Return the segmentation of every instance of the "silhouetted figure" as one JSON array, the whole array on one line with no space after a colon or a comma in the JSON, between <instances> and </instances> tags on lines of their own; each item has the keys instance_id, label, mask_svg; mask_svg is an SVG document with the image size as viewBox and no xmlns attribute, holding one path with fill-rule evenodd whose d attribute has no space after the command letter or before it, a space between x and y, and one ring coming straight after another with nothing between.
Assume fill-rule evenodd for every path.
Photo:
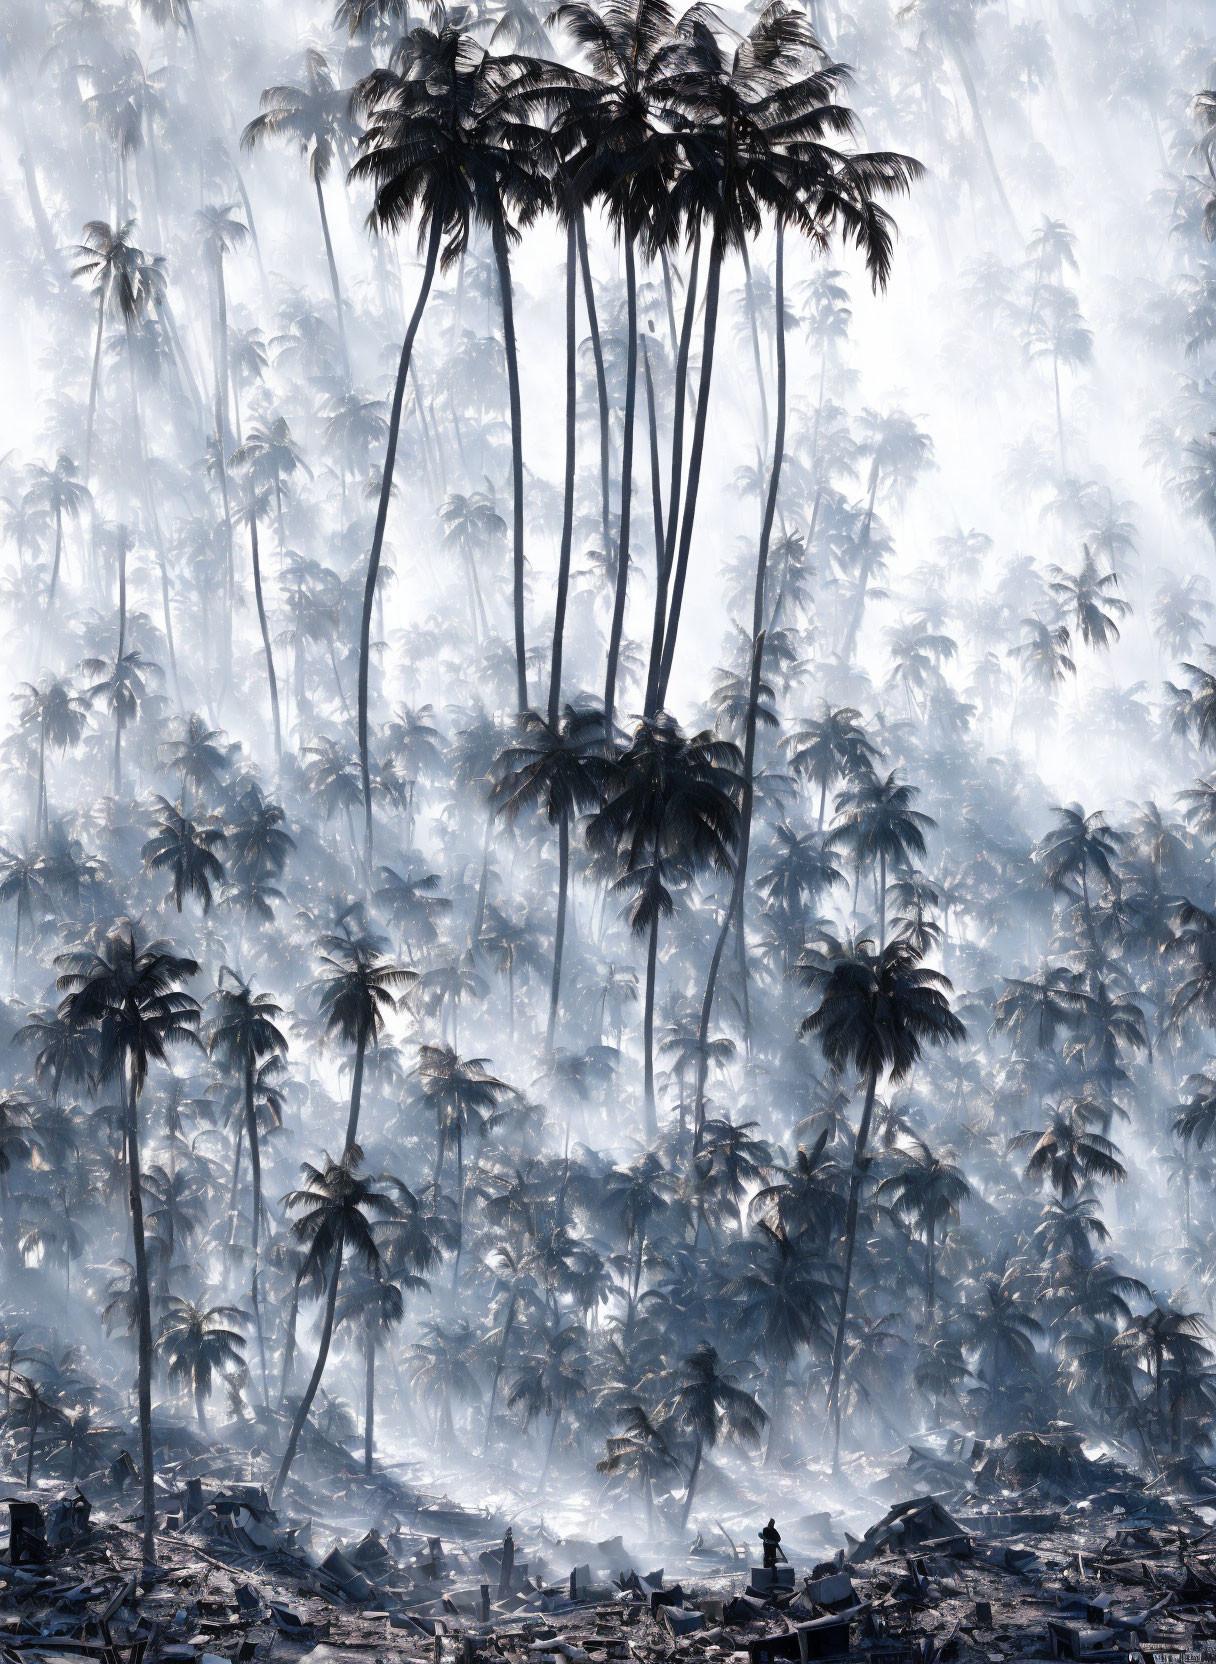
<instances>
[{"instance_id":1,"label":"silhouetted figure","mask_svg":"<svg viewBox=\"0 0 1216 1664\"><path fill-rule=\"evenodd\" d=\"M780 1549L781 1537L775 1526L775 1520L771 1518L760 1534L763 1551L763 1566L767 1569L776 1569L779 1553L784 1560L784 1555Z\"/></svg>"},{"instance_id":2,"label":"silhouetted figure","mask_svg":"<svg viewBox=\"0 0 1216 1664\"><path fill-rule=\"evenodd\" d=\"M512 1529L508 1527L504 1538L498 1591L500 1598L510 1593L514 1566L515 1546Z\"/></svg>"}]
</instances>

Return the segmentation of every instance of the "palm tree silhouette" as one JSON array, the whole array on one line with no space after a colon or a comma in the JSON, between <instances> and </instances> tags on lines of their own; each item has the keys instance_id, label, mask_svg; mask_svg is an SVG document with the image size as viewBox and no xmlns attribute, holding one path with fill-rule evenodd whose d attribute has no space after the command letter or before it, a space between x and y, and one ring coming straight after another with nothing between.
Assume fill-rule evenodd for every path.
<instances>
[{"instance_id":1,"label":"palm tree silhouette","mask_svg":"<svg viewBox=\"0 0 1216 1664\"><path fill-rule=\"evenodd\" d=\"M394 989L408 987L417 981L417 973L383 957L380 942L345 928L322 936L318 942L318 956L325 969L314 986L326 1036L336 1037L355 1050L350 1101L343 1160L356 1145L367 1047L378 1043L386 1013L397 1008Z\"/></svg>"},{"instance_id":2,"label":"palm tree silhouette","mask_svg":"<svg viewBox=\"0 0 1216 1664\"><path fill-rule=\"evenodd\" d=\"M146 1564L154 1564L155 1503L151 1413L151 1387L153 1335L140 1160L139 1106L151 1061L164 1062L172 1045L197 1041L200 1007L182 985L200 969L196 961L175 952L167 941L143 939L136 925L125 919L114 924L96 948L82 948L57 956L60 1014L70 1027L96 1030L98 1037L97 1084L118 1084L122 1114L135 1271L138 1332L138 1396L141 1451L140 1471L143 1495L143 1551Z\"/></svg>"},{"instance_id":3,"label":"palm tree silhouette","mask_svg":"<svg viewBox=\"0 0 1216 1664\"><path fill-rule=\"evenodd\" d=\"M707 732L687 737L673 719L666 715L640 721L629 744L614 764L605 802L588 823L587 838L590 849L615 854L621 873L614 888L633 893L628 920L635 936L648 938L643 1027L645 1132L649 1139L656 1133L653 1038L656 973L660 920L672 914L675 904L670 885L708 868L733 872L732 854L738 835L739 751L732 743L715 739Z\"/></svg>"},{"instance_id":4,"label":"palm tree silhouette","mask_svg":"<svg viewBox=\"0 0 1216 1664\"><path fill-rule=\"evenodd\" d=\"M311 1278L324 1282L325 1304L316 1362L293 1418L271 1493L272 1503L277 1501L288 1476L324 1372L332 1338L341 1272L348 1256L370 1276L383 1262L371 1220L392 1220L399 1211L387 1191L375 1189L375 1182L361 1176L362 1150L352 1143L340 1163L326 1157L323 1169L307 1163L302 1166L304 1186L285 1197L285 1205L298 1214L292 1225L293 1235L307 1250L301 1269L301 1282Z\"/></svg>"},{"instance_id":5,"label":"palm tree silhouette","mask_svg":"<svg viewBox=\"0 0 1216 1664\"><path fill-rule=\"evenodd\" d=\"M251 1297L259 1348L264 1403L268 1402L265 1351L259 1287L259 1253L262 1212L261 1145L255 1096L255 1082L266 1083L282 1074L288 1048L287 1040L275 1021L283 1015L283 1009L267 992L254 993L250 983L229 967L222 966L213 1000L213 1014L206 1030L207 1051L240 1079L243 1095L244 1121L252 1179Z\"/></svg>"},{"instance_id":6,"label":"palm tree silhouette","mask_svg":"<svg viewBox=\"0 0 1216 1664\"><path fill-rule=\"evenodd\" d=\"M315 192L334 302L339 342L346 382L350 381L350 366L341 293L323 191L336 154L342 155L353 138L349 95L337 87L325 53L310 46L303 52L301 83L283 83L264 88L260 100L261 114L248 123L241 136L242 148L251 149L273 137L295 142L302 156L306 157Z\"/></svg>"},{"instance_id":7,"label":"palm tree silhouette","mask_svg":"<svg viewBox=\"0 0 1216 1664\"><path fill-rule=\"evenodd\" d=\"M686 1527L694 1498L704 1452L715 1448L724 1436L749 1444L757 1441L769 1418L754 1397L739 1386L733 1373L722 1368L718 1353L711 1345L704 1343L681 1360L677 1386L672 1397L672 1413L688 1427L693 1439L693 1449L681 1517L681 1530Z\"/></svg>"},{"instance_id":8,"label":"palm tree silhouette","mask_svg":"<svg viewBox=\"0 0 1216 1664\"><path fill-rule=\"evenodd\" d=\"M570 864L570 828L573 817L599 807L609 779L609 766L604 757L605 723L600 711L568 705L559 724L528 710L520 717L520 738L500 755L494 797L497 813L513 824L525 808L542 808L551 825L557 822L559 846L559 876L553 962L545 1053L552 1058L559 1003Z\"/></svg>"},{"instance_id":9,"label":"palm tree silhouette","mask_svg":"<svg viewBox=\"0 0 1216 1664\"><path fill-rule=\"evenodd\" d=\"M200 1433L207 1434L206 1403L212 1392L214 1377L225 1365L238 1369L244 1365L245 1340L237 1327L247 1322L246 1314L238 1308L227 1306L203 1307L177 1295L170 1295L157 1339L157 1349L166 1361L168 1383L172 1386L185 1386L193 1398Z\"/></svg>"},{"instance_id":10,"label":"palm tree silhouette","mask_svg":"<svg viewBox=\"0 0 1216 1664\"><path fill-rule=\"evenodd\" d=\"M799 964L799 975L819 1003L800 1025L802 1034L815 1034L827 1063L839 1073L851 1066L865 1082L865 1097L852 1157L845 1228L843 1273L828 1402L833 1421L834 1467L838 1467L841 1416L840 1385L861 1187L866 1169L871 1122L878 1083L885 1073L895 1083L907 1077L926 1044L940 1046L965 1039L966 1030L949 1006L950 981L942 974L923 965L918 950L898 936L880 949L867 937L844 943L828 937Z\"/></svg>"}]
</instances>

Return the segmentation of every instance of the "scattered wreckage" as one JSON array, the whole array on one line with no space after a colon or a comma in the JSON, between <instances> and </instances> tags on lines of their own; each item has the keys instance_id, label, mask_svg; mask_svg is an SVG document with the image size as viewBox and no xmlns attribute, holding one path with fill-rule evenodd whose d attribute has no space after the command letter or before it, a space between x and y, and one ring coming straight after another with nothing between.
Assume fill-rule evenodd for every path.
<instances>
[{"instance_id":1,"label":"scattered wreckage","mask_svg":"<svg viewBox=\"0 0 1216 1664\"><path fill-rule=\"evenodd\" d=\"M779 1563L770 1520L762 1563L742 1573L737 1543L721 1554L698 1541L680 1553L680 1578L640 1568L620 1538L558 1540L515 1523L520 1542L495 1517L396 1489L390 1529L368 1529L356 1540L318 1545L311 1520L281 1517L259 1485L189 1476L159 1493L155 1567L142 1567L137 1514L101 1519L80 1487L60 1496L27 1492L8 1497L8 1536L0 1538L0 1655L9 1664L369 1664L390 1657L444 1664L608 1664L690 1658L746 1664L821 1664L853 1657L871 1664L1002 1664L1014 1658L1082 1660L1089 1664L1187 1664L1216 1656L1216 1480L1194 1470L1147 1484L1112 1462L1092 1462L1069 1429L984 1443L953 1439L941 1453L912 1448L906 1473L934 1481L818 1562ZM831 1517L821 1511L798 1522L827 1533Z\"/></svg>"}]
</instances>

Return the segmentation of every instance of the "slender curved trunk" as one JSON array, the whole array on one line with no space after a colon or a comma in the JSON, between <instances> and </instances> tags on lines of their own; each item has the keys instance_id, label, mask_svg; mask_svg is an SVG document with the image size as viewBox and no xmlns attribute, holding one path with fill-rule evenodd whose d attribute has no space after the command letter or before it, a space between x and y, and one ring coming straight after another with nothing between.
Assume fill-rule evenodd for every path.
<instances>
[{"instance_id":1,"label":"slender curved trunk","mask_svg":"<svg viewBox=\"0 0 1216 1664\"><path fill-rule=\"evenodd\" d=\"M864 1175L868 1142L878 1079L877 1071L872 1069L868 1076L864 1104L852 1158L845 1224L845 1250L837 1327L833 1347L832 1370L828 1399L828 1407L833 1423L833 1472L839 1469L841 1418L840 1386L862 1180Z\"/></svg>"},{"instance_id":2,"label":"slender curved trunk","mask_svg":"<svg viewBox=\"0 0 1216 1664\"><path fill-rule=\"evenodd\" d=\"M681 1517L681 1532L686 1528L695 1492L703 1455L703 1441L698 1433L696 1440Z\"/></svg>"},{"instance_id":3,"label":"slender curved trunk","mask_svg":"<svg viewBox=\"0 0 1216 1664\"><path fill-rule=\"evenodd\" d=\"M660 469L657 415L647 337L641 336L641 346L647 401L647 414L652 507L655 545L656 571L656 592L655 615L660 628L665 599L663 588L663 554L665 538L663 502Z\"/></svg>"},{"instance_id":4,"label":"slender curved trunk","mask_svg":"<svg viewBox=\"0 0 1216 1664\"><path fill-rule=\"evenodd\" d=\"M289 1306L283 1352L279 1396L279 1406L283 1405L293 1375L300 1287L300 1275L293 1279L292 1291Z\"/></svg>"},{"instance_id":5,"label":"slender curved trunk","mask_svg":"<svg viewBox=\"0 0 1216 1664\"><path fill-rule=\"evenodd\" d=\"M761 409L762 453L767 454L769 446L769 416L763 369L754 286L750 261L747 245L745 240L741 250L745 282L745 298L748 315L754 367ZM781 236L781 228L778 226L778 240Z\"/></svg>"},{"instance_id":6,"label":"slender curved trunk","mask_svg":"<svg viewBox=\"0 0 1216 1664\"><path fill-rule=\"evenodd\" d=\"M635 253L632 239L626 235L624 244L627 308L627 363L622 458L620 512L614 606L609 640L604 699L605 743L610 746L612 741L616 686L625 610L630 552L631 499L637 376L637 307Z\"/></svg>"},{"instance_id":7,"label":"slender curved trunk","mask_svg":"<svg viewBox=\"0 0 1216 1664\"><path fill-rule=\"evenodd\" d=\"M522 417L512 283L505 221L500 204L496 204L492 224L492 241L499 283L509 397L512 467L513 531L513 603L518 711L521 715L528 705L524 603L525 564Z\"/></svg>"},{"instance_id":8,"label":"slender curved trunk","mask_svg":"<svg viewBox=\"0 0 1216 1664\"><path fill-rule=\"evenodd\" d=\"M656 590L654 622L644 710L647 718L653 717L658 707L658 688L665 630L668 592L677 536L683 463L683 440L691 337L695 319L700 250L700 233L699 228L695 239L683 315L678 353L676 358L670 482L660 577Z\"/></svg>"},{"instance_id":9,"label":"slender curved trunk","mask_svg":"<svg viewBox=\"0 0 1216 1664\"><path fill-rule=\"evenodd\" d=\"M295 1414L281 1461L271 1492L271 1505L276 1504L295 1458L302 1433L321 1383L332 1340L338 1287L342 1263L344 1240L341 1236L335 1247L332 1267L327 1285L326 1302L317 1358L303 1396Z\"/></svg>"},{"instance_id":10,"label":"slender curved trunk","mask_svg":"<svg viewBox=\"0 0 1216 1664\"><path fill-rule=\"evenodd\" d=\"M119 596L118 639L116 669L121 663L125 653L125 637L127 617L127 591L126 574L128 549L125 535L120 535L118 542L118 574ZM121 798L122 784L122 759L121 748L124 719L122 705L118 704L115 711L114 764L114 790L116 798Z\"/></svg>"},{"instance_id":11,"label":"slender curved trunk","mask_svg":"<svg viewBox=\"0 0 1216 1664\"><path fill-rule=\"evenodd\" d=\"M39 748L32 836L32 841L37 842L41 835L45 786L45 765L46 733L45 716L39 724Z\"/></svg>"},{"instance_id":12,"label":"slender curved trunk","mask_svg":"<svg viewBox=\"0 0 1216 1664\"><path fill-rule=\"evenodd\" d=\"M551 729L557 728L560 707L564 636L572 546L577 439L577 350L576 327L577 229L572 215L567 227L566 276L566 302L565 455L563 511L548 700L548 722Z\"/></svg>"},{"instance_id":13,"label":"slender curved trunk","mask_svg":"<svg viewBox=\"0 0 1216 1664\"><path fill-rule=\"evenodd\" d=\"M142 1544L145 1565L155 1564L155 1510L154 1465L151 1420L151 1389L153 1342L150 1287L144 1222L138 1120L138 1103L128 1059L122 1071L122 1088L127 1157L129 1210L131 1220L137 1303L137 1392L141 1455L140 1468L142 1504Z\"/></svg>"},{"instance_id":14,"label":"slender curved trunk","mask_svg":"<svg viewBox=\"0 0 1216 1664\"><path fill-rule=\"evenodd\" d=\"M711 250L704 311L704 337L700 381L676 561L672 578L671 600L656 691L656 710L665 705L678 634L696 511L703 457L716 337L722 256L715 243Z\"/></svg>"},{"instance_id":15,"label":"slender curved trunk","mask_svg":"<svg viewBox=\"0 0 1216 1664\"><path fill-rule=\"evenodd\" d=\"M313 176L332 292L335 305L337 330L347 385L352 377L344 320L341 292L324 199L321 179Z\"/></svg>"},{"instance_id":16,"label":"slender curved trunk","mask_svg":"<svg viewBox=\"0 0 1216 1664\"><path fill-rule=\"evenodd\" d=\"M91 375L87 418L84 477L87 486L90 480L94 431L99 383L104 319L105 288L98 293L98 312Z\"/></svg>"},{"instance_id":17,"label":"slender curved trunk","mask_svg":"<svg viewBox=\"0 0 1216 1664\"><path fill-rule=\"evenodd\" d=\"M263 1405L268 1405L268 1387L266 1353L263 1322L259 1293L260 1263L260 1232L262 1209L262 1191L260 1157L260 1143L254 1096L254 1062L249 1058L244 1071L244 1097L246 1129L250 1160L252 1195L251 1260L251 1295L262 1382Z\"/></svg>"},{"instance_id":18,"label":"slender curved trunk","mask_svg":"<svg viewBox=\"0 0 1216 1664\"><path fill-rule=\"evenodd\" d=\"M361 1105L361 1096L364 1071L367 1036L361 1029L356 1042L356 1050L352 1081L351 1095L345 1139L343 1160L347 1159L356 1142Z\"/></svg>"},{"instance_id":19,"label":"slender curved trunk","mask_svg":"<svg viewBox=\"0 0 1216 1664\"><path fill-rule=\"evenodd\" d=\"M12 104L15 114L19 152L19 159L31 212L47 264L53 276L58 280L63 274L62 260L43 201L34 163L30 153L30 144L23 106L14 83L10 87Z\"/></svg>"},{"instance_id":20,"label":"slender curved trunk","mask_svg":"<svg viewBox=\"0 0 1216 1664\"><path fill-rule=\"evenodd\" d=\"M361 621L358 675L358 741L365 816L365 857L370 871L373 841L373 813L368 740L368 694L371 622L392 486L392 480L400 429L404 394L415 341L433 281L438 259L443 221L435 219L429 233L426 262L418 296L404 337L393 397L379 502L365 584Z\"/></svg>"},{"instance_id":21,"label":"slender curved trunk","mask_svg":"<svg viewBox=\"0 0 1216 1664\"><path fill-rule=\"evenodd\" d=\"M747 872L754 801L754 753L763 653L767 567L777 509L784 456L787 406L787 371L784 320L784 228L779 220L776 229L774 292L776 356L776 424L771 465L762 520L754 587L752 629L753 657L745 735L744 781L735 886L738 899L735 920L745 1041L750 1054L751 1033L745 925ZM751 288L750 267L746 266L756 352L757 373L763 383ZM764 418L767 431L767 404Z\"/></svg>"},{"instance_id":22,"label":"slender curved trunk","mask_svg":"<svg viewBox=\"0 0 1216 1664\"><path fill-rule=\"evenodd\" d=\"M555 1033L559 1002L568 895L570 842L568 813L563 810L559 818L559 880L553 964L546 1038L546 1056L551 1060L553 1056Z\"/></svg>"},{"instance_id":23,"label":"slender curved trunk","mask_svg":"<svg viewBox=\"0 0 1216 1664\"><path fill-rule=\"evenodd\" d=\"M654 1048L653 1041L656 973L659 923L657 907L651 923L648 947L644 1004L643 1040L644 1048L644 1131L647 1142L651 1144L657 1135L657 1121L654 1084Z\"/></svg>"},{"instance_id":24,"label":"slender curved trunk","mask_svg":"<svg viewBox=\"0 0 1216 1664\"><path fill-rule=\"evenodd\" d=\"M487 1450L493 1423L493 1417L498 1388L505 1364L507 1348L514 1323L517 1306L517 1294L513 1287L511 1298L495 1363L487 1411L483 1449L483 1456Z\"/></svg>"},{"instance_id":25,"label":"slender curved trunk","mask_svg":"<svg viewBox=\"0 0 1216 1664\"><path fill-rule=\"evenodd\" d=\"M280 712L277 681L274 664L272 646L263 596L256 508L250 507L249 517L252 569L256 606L266 665L272 717L276 763L282 764L282 746Z\"/></svg>"},{"instance_id":26,"label":"slender curved trunk","mask_svg":"<svg viewBox=\"0 0 1216 1664\"><path fill-rule=\"evenodd\" d=\"M585 304L594 363L599 414L602 536L606 558L611 546L610 495L611 463L611 428L606 376L594 289L590 268L584 215L580 207L576 217L576 230Z\"/></svg>"},{"instance_id":27,"label":"slender curved trunk","mask_svg":"<svg viewBox=\"0 0 1216 1664\"><path fill-rule=\"evenodd\" d=\"M370 1476L373 1471L374 1427L375 1375L376 1349L374 1330L369 1330L366 1340L365 1374L364 1473Z\"/></svg>"}]
</instances>

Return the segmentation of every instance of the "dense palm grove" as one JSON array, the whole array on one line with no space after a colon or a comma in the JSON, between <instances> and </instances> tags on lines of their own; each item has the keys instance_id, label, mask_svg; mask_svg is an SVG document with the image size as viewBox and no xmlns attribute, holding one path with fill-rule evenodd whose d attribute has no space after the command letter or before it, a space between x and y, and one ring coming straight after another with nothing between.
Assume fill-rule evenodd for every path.
<instances>
[{"instance_id":1,"label":"dense palm grove","mask_svg":"<svg viewBox=\"0 0 1216 1664\"><path fill-rule=\"evenodd\" d=\"M342 0L335 16L175 1L19 0L0 17L6 155L4 596L9 684L0 894L12 938L0 1118L4 1423L31 1476L85 1474L123 1426L151 1485L154 1416L245 1439L277 1495L322 1431L375 1463L406 1448L514 1464L529 1485L596 1479L679 1527L728 1447L759 1463L828 1462L947 1423L986 1432L1072 1421L1150 1470L1200 1460L1216 1422L1212 1321L1216 1120L1216 650L1206 566L1215 532L1216 80L1202 6L989 7L966 0L721 9L642 0L410 10L403 0Z\"/></svg>"}]
</instances>

